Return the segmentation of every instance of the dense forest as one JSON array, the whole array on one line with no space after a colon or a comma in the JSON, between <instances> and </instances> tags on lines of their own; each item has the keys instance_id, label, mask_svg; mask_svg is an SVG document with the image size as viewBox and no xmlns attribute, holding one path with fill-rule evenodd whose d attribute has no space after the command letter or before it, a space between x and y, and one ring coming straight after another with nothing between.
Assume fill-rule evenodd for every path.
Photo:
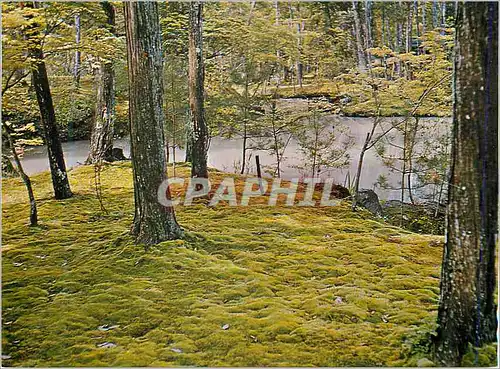
<instances>
[{"instance_id":1,"label":"dense forest","mask_svg":"<svg viewBox=\"0 0 500 369\"><path fill-rule=\"evenodd\" d=\"M8 366L492 366L497 361L497 288L495 270L498 211L498 4L494 2L449 2L419 0L319 2L281 1L205 2L2 2L2 361Z\"/></svg>"}]
</instances>

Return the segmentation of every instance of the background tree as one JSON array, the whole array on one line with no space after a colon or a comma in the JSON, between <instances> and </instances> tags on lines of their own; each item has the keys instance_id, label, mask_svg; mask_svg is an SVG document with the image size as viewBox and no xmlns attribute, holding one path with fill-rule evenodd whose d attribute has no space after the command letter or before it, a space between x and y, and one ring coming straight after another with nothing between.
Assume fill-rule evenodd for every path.
<instances>
[{"instance_id":1,"label":"background tree","mask_svg":"<svg viewBox=\"0 0 500 369\"><path fill-rule=\"evenodd\" d=\"M23 167L16 150L17 150L13 136L15 132L11 127L9 127L7 122L3 122L2 127L5 135L9 143L16 167L17 171L24 183L26 187L28 194L30 205L30 225L35 227L38 223L38 218L37 207L35 198L30 177L24 171Z\"/></svg>"},{"instance_id":2,"label":"background tree","mask_svg":"<svg viewBox=\"0 0 500 369\"><path fill-rule=\"evenodd\" d=\"M115 76L113 59L112 58L100 58L96 74L97 93L93 127L90 142L89 155L86 162L92 164L104 160L113 161L113 139L115 115ZM110 37L114 37L115 29L115 10L113 5L107 1L101 3L103 9L106 15L106 24L105 31L109 33Z\"/></svg>"},{"instance_id":3,"label":"background tree","mask_svg":"<svg viewBox=\"0 0 500 369\"><path fill-rule=\"evenodd\" d=\"M157 192L160 185L166 178L166 161L164 147L164 130L165 118L163 108L163 65L158 7L156 2L128 2L124 4L128 62L129 84L129 112L134 185L135 211L134 221L131 232L135 235L138 242L146 244L155 244L162 241L180 237L182 232L176 220L173 207L165 207L160 204L157 197Z\"/></svg>"},{"instance_id":4,"label":"background tree","mask_svg":"<svg viewBox=\"0 0 500 369\"><path fill-rule=\"evenodd\" d=\"M205 119L204 96L204 80L203 37L203 4L199 1L190 3L189 16L189 58L188 79L189 93L190 115L190 126L188 138L190 142L188 146L190 151L189 155L192 165L192 169L191 173L192 177L208 178L207 163L207 156L209 133Z\"/></svg>"},{"instance_id":5,"label":"background tree","mask_svg":"<svg viewBox=\"0 0 500 369\"><path fill-rule=\"evenodd\" d=\"M498 46L498 2L467 2L458 4L456 24L456 52L455 61L452 157L447 220L447 236L441 274L441 289L438 316L438 330L435 345L437 359L441 365L459 366L469 344L478 346L495 340L497 325L494 295L495 284L495 255L498 214Z\"/></svg>"},{"instance_id":6,"label":"background tree","mask_svg":"<svg viewBox=\"0 0 500 369\"><path fill-rule=\"evenodd\" d=\"M63 152L52 99L42 46L42 36L37 24L34 22L26 26L25 33L26 37L31 41L29 48L29 56L32 62L31 69L33 83L40 112L45 141L47 148L55 199L65 199L71 197L72 195L66 169Z\"/></svg>"}]
</instances>

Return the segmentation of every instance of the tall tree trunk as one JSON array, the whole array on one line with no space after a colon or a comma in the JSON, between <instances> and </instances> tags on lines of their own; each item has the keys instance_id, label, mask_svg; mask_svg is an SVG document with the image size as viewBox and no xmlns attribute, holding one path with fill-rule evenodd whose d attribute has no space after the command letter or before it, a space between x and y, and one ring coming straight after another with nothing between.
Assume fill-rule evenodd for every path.
<instances>
[{"instance_id":1,"label":"tall tree trunk","mask_svg":"<svg viewBox=\"0 0 500 369\"><path fill-rule=\"evenodd\" d=\"M80 45L81 33L81 28L80 23L81 19L79 14L75 15L75 41L77 49L76 48L75 55L74 69L73 72L75 85L78 89L79 86L80 80L80 71L81 57L81 53L79 49Z\"/></svg>"},{"instance_id":2,"label":"tall tree trunk","mask_svg":"<svg viewBox=\"0 0 500 369\"><path fill-rule=\"evenodd\" d=\"M433 29L437 28L439 24L438 17L439 19L438 12L438 5L437 0L433 0L432 9L432 23Z\"/></svg>"},{"instance_id":3,"label":"tall tree trunk","mask_svg":"<svg viewBox=\"0 0 500 369\"><path fill-rule=\"evenodd\" d=\"M33 42L29 50L29 54L32 59L32 78L41 117L41 122L45 141L47 148L55 199L65 199L71 197L72 195L66 169L63 152L58 129L55 114L43 52L40 42ZM37 40L41 37L35 25L26 31L26 36L31 39Z\"/></svg>"},{"instance_id":4,"label":"tall tree trunk","mask_svg":"<svg viewBox=\"0 0 500 369\"><path fill-rule=\"evenodd\" d=\"M386 19L385 8L385 4L382 3L381 6L381 40L382 46L388 46L386 40Z\"/></svg>"},{"instance_id":5,"label":"tall tree trunk","mask_svg":"<svg viewBox=\"0 0 500 369\"><path fill-rule=\"evenodd\" d=\"M137 242L148 245L180 237L182 232L176 220L173 207L160 205L157 193L162 183L167 177L167 170L164 146L164 128L165 118L163 108L163 62L158 7L157 2L125 2L124 7L128 63L129 89L129 115L134 186L135 208L135 215L131 233L136 236ZM166 196L170 199L170 194L167 190Z\"/></svg>"},{"instance_id":6,"label":"tall tree trunk","mask_svg":"<svg viewBox=\"0 0 500 369\"><path fill-rule=\"evenodd\" d=\"M297 82L300 88L302 88L303 80L303 72L302 53L302 49L301 34L304 26L303 22L298 21L297 24L297 41L298 59L296 64L297 74Z\"/></svg>"},{"instance_id":7,"label":"tall tree trunk","mask_svg":"<svg viewBox=\"0 0 500 369\"><path fill-rule=\"evenodd\" d=\"M365 42L366 48L370 48L373 46L372 37L372 8L373 4L370 0L366 0L365 3L365 27L366 29L364 33L365 35Z\"/></svg>"},{"instance_id":8,"label":"tall tree trunk","mask_svg":"<svg viewBox=\"0 0 500 369\"><path fill-rule=\"evenodd\" d=\"M204 74L203 43L202 36L203 22L202 18L203 4L198 1L190 3L189 20L189 51L188 55L189 61L188 75L189 97L191 125L191 134L189 138L191 142L191 159L192 165L191 176L194 177L208 178L207 161L208 130L205 119L204 102Z\"/></svg>"},{"instance_id":9,"label":"tall tree trunk","mask_svg":"<svg viewBox=\"0 0 500 369\"><path fill-rule=\"evenodd\" d=\"M412 33L413 13L413 7L412 5L409 1L407 4L407 14L406 31L405 36L406 34L406 53L407 53L411 52L412 48Z\"/></svg>"},{"instance_id":10,"label":"tall tree trunk","mask_svg":"<svg viewBox=\"0 0 500 369\"><path fill-rule=\"evenodd\" d=\"M435 344L437 358L442 365L459 366L469 343L478 346L495 340L497 326L494 294L495 284L495 241L497 233L498 207L498 151L497 147L498 131L498 64L498 2L460 2L457 9L456 30L452 159L448 199L447 234L441 276L441 290L438 314L438 333Z\"/></svg>"},{"instance_id":11,"label":"tall tree trunk","mask_svg":"<svg viewBox=\"0 0 500 369\"><path fill-rule=\"evenodd\" d=\"M417 55L421 54L420 53L420 50L419 45L420 41L419 40L420 35L419 22L419 12L418 1L416 0L414 0L414 10L415 26L417 41L416 39Z\"/></svg>"},{"instance_id":12,"label":"tall tree trunk","mask_svg":"<svg viewBox=\"0 0 500 369\"><path fill-rule=\"evenodd\" d=\"M115 113L115 78L114 65L112 61L100 61L96 74L97 92L96 104L93 128L90 143L90 151L86 163L93 164L103 160L112 161L113 157L112 153ZM115 18L115 10L111 3L106 1L100 4L105 12L107 19L106 23L109 28L110 32L114 34Z\"/></svg>"},{"instance_id":13,"label":"tall tree trunk","mask_svg":"<svg viewBox=\"0 0 500 369\"><path fill-rule=\"evenodd\" d=\"M426 1L422 1L421 5L422 21L422 34L425 34L426 30Z\"/></svg>"},{"instance_id":14,"label":"tall tree trunk","mask_svg":"<svg viewBox=\"0 0 500 369\"><path fill-rule=\"evenodd\" d=\"M354 29L356 44L357 57L358 65L358 69L362 72L366 71L367 62L363 45L362 31L362 27L360 21L359 11L358 6L358 1L352 1L352 10L354 21Z\"/></svg>"}]
</instances>

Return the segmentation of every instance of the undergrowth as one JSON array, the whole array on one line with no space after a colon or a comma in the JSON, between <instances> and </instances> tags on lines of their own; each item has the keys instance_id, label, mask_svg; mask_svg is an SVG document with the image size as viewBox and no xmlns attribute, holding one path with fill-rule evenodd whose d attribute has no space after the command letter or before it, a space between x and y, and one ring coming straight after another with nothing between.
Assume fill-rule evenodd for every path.
<instances>
[{"instance_id":1,"label":"undergrowth","mask_svg":"<svg viewBox=\"0 0 500 369\"><path fill-rule=\"evenodd\" d=\"M10 366L370 366L409 364L405 338L435 319L439 289L439 269L442 253L441 237L419 235L379 222L363 211L352 213L348 204L327 208L269 207L258 199L250 207L208 206L202 203L176 209L177 219L186 232L186 239L161 243L146 252L143 247L135 245L128 233L133 217L133 189L130 163L104 165L101 177L104 204L109 213L102 214L93 190L93 167L80 167L68 172L75 197L60 201L53 200L49 172L33 176L33 184L38 202L40 223L39 227L28 227L29 210L22 182L17 178L3 179L3 245L2 354L8 357L4 364ZM210 179L216 183L225 174L211 170ZM188 168L178 168L178 174L188 176ZM235 176L241 190L242 178Z\"/></svg>"}]
</instances>

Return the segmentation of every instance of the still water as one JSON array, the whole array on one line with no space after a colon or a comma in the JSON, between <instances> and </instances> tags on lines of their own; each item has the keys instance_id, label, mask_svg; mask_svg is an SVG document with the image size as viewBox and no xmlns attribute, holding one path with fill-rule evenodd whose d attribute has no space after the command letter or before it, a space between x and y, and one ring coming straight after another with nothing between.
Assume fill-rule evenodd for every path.
<instances>
[{"instance_id":1,"label":"still water","mask_svg":"<svg viewBox=\"0 0 500 369\"><path fill-rule=\"evenodd\" d=\"M332 177L339 184L346 185L346 178L353 178L356 172L358 157L365 138L372 126L373 118L362 118L331 116L332 124L341 124L347 127L350 135L353 139L353 146L347 150L350 158L349 165L341 169L330 169L322 175ZM362 174L359 187L374 189L382 200L400 199L400 191L394 190L387 190L375 187L380 174L386 175L390 183L397 185L400 180L399 176L390 172L377 155L374 147L365 154ZM229 139L214 137L211 141L208 154L208 163L210 167L229 172L237 172L242 158L242 139ZM287 179L310 175L296 168L303 160L303 156L296 141L292 139L289 143L284 154L285 159L282 165L282 178ZM45 146L41 146L27 149L23 155L22 162L26 172L32 174L49 170L49 165ZM82 165L88 155L89 141L73 141L62 143L66 164L68 168ZM275 161L273 155L265 150L249 150L246 155L251 157L248 168L249 174L255 174L255 155L259 155L262 166L273 165ZM125 155L129 158L130 152L129 140L125 138L116 140L113 145L123 149ZM450 119L432 118L426 118L422 120L427 124L437 124L447 123ZM176 162L183 162L185 154L183 150L176 149ZM172 162L172 153L170 153L170 162ZM251 141L248 146L252 146Z\"/></svg>"}]
</instances>

